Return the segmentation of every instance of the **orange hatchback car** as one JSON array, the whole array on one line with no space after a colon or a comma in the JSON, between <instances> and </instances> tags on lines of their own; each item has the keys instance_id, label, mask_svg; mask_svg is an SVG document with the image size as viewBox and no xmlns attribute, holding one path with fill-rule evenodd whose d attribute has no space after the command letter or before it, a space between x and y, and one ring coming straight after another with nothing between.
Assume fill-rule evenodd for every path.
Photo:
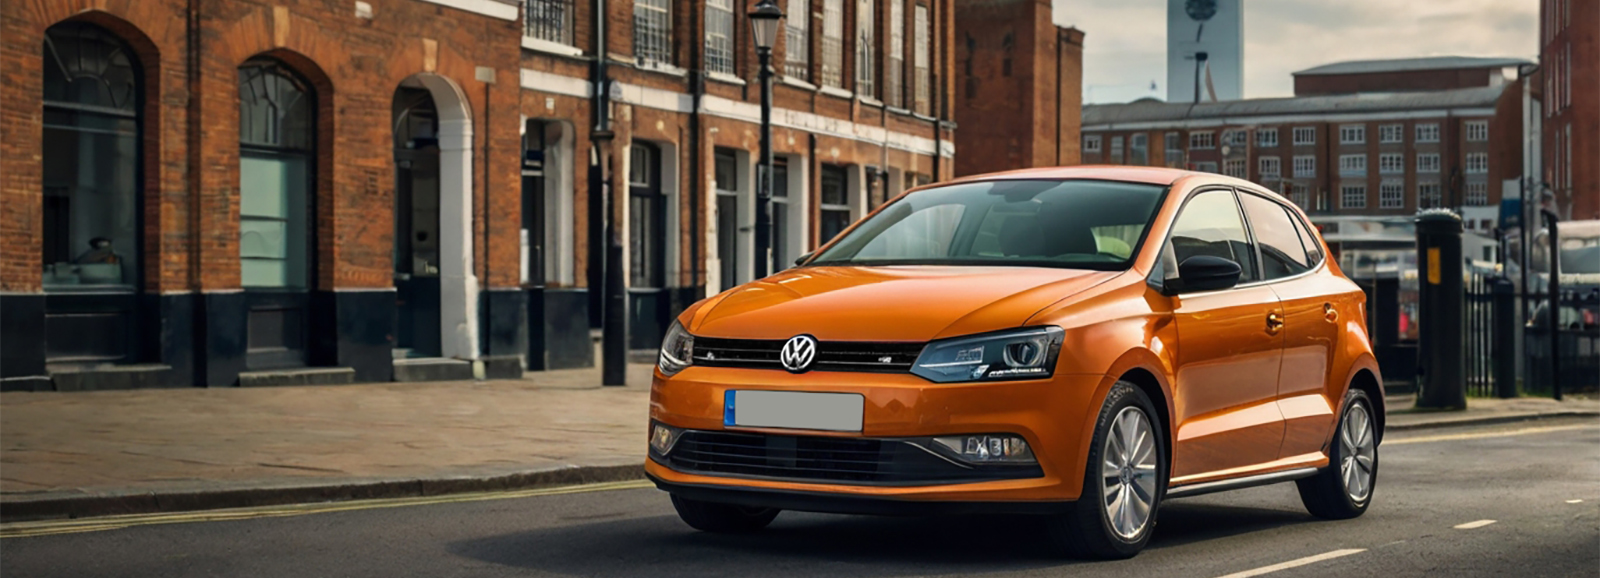
<instances>
[{"instance_id":1,"label":"orange hatchback car","mask_svg":"<svg viewBox=\"0 0 1600 578\"><path fill-rule=\"evenodd\" d=\"M1080 167L1030 170L981 176L912 190L886 204L790 269L699 302L682 313L665 336L652 386L647 472L690 526L712 532L744 532L763 528L782 510L876 514L1015 512L1049 514L1049 539L1065 552L1104 558L1130 557L1147 545L1164 499L1293 480L1308 511L1323 518L1359 517L1372 501L1384 421L1382 382L1366 333L1364 294L1337 267L1299 209L1255 184L1215 175L1154 168Z\"/></svg>"}]
</instances>

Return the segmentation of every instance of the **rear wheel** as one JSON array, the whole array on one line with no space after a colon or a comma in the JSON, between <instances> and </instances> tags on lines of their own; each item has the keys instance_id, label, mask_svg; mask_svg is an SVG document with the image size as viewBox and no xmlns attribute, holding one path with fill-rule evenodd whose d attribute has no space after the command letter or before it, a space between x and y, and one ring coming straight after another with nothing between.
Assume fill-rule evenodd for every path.
<instances>
[{"instance_id":1,"label":"rear wheel","mask_svg":"<svg viewBox=\"0 0 1600 578\"><path fill-rule=\"evenodd\" d=\"M1326 519L1347 519L1361 516L1370 504L1378 470L1377 432L1369 398L1364 392L1352 389L1347 395L1329 455L1330 463L1314 476L1296 481L1299 493L1307 510L1314 515Z\"/></svg>"},{"instance_id":2,"label":"rear wheel","mask_svg":"<svg viewBox=\"0 0 1600 578\"><path fill-rule=\"evenodd\" d=\"M1051 522L1051 537L1056 546L1075 556L1104 559L1123 559L1136 555L1149 542L1167 479L1166 451L1153 404L1142 390L1129 382L1117 382L1108 394L1099 416L1087 461L1082 493L1070 512Z\"/></svg>"},{"instance_id":3,"label":"rear wheel","mask_svg":"<svg viewBox=\"0 0 1600 578\"><path fill-rule=\"evenodd\" d=\"M781 510L776 509L749 507L695 500L672 495L671 500L681 519L690 526L698 530L716 533L745 533L757 531L769 525Z\"/></svg>"}]
</instances>

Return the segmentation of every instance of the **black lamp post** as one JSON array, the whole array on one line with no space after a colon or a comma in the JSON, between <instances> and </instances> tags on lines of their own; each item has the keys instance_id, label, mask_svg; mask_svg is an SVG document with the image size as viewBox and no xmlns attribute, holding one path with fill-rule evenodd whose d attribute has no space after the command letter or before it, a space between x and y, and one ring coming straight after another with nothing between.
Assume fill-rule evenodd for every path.
<instances>
[{"instance_id":1,"label":"black lamp post","mask_svg":"<svg viewBox=\"0 0 1600 578\"><path fill-rule=\"evenodd\" d=\"M770 208L774 168L771 138L772 84L773 71L771 67L772 51L780 21L785 15L773 0L761 0L748 14L759 61L759 74L761 106L760 161L757 180L755 241L754 246L755 259L754 278L759 279L768 276L771 266L772 226Z\"/></svg>"}]
</instances>

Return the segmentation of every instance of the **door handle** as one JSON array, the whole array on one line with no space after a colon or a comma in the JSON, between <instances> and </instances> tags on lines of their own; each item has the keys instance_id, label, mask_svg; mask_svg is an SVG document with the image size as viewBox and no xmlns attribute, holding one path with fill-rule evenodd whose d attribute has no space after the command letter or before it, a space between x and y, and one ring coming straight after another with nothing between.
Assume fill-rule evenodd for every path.
<instances>
[{"instance_id":1,"label":"door handle","mask_svg":"<svg viewBox=\"0 0 1600 578\"><path fill-rule=\"evenodd\" d=\"M1330 303L1325 303L1324 306L1325 319L1330 322L1336 322L1339 316L1337 309Z\"/></svg>"},{"instance_id":2,"label":"door handle","mask_svg":"<svg viewBox=\"0 0 1600 578\"><path fill-rule=\"evenodd\" d=\"M1276 334L1280 331L1284 324L1284 318L1277 312L1268 313L1266 320L1266 331L1270 334Z\"/></svg>"}]
</instances>

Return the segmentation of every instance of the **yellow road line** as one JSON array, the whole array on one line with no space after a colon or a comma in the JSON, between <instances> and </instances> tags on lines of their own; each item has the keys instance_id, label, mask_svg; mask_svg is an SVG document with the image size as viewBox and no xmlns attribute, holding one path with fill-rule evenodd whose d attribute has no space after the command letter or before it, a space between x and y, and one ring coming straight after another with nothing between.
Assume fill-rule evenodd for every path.
<instances>
[{"instance_id":1,"label":"yellow road line","mask_svg":"<svg viewBox=\"0 0 1600 578\"><path fill-rule=\"evenodd\" d=\"M70 520L48 520L0 524L0 538L10 538L111 530L136 526L183 523L239 520L437 504L470 502L618 490L636 489L654 487L647 479L497 492L483 492L446 495L271 506L206 511L126 515Z\"/></svg>"},{"instance_id":2,"label":"yellow road line","mask_svg":"<svg viewBox=\"0 0 1600 578\"><path fill-rule=\"evenodd\" d=\"M1412 444L1487 438L1506 437L1512 436L1596 428L1596 424L1577 424L1573 425L1537 427L1506 431L1496 431L1450 434L1403 438L1383 441L1383 446Z\"/></svg>"}]
</instances>

